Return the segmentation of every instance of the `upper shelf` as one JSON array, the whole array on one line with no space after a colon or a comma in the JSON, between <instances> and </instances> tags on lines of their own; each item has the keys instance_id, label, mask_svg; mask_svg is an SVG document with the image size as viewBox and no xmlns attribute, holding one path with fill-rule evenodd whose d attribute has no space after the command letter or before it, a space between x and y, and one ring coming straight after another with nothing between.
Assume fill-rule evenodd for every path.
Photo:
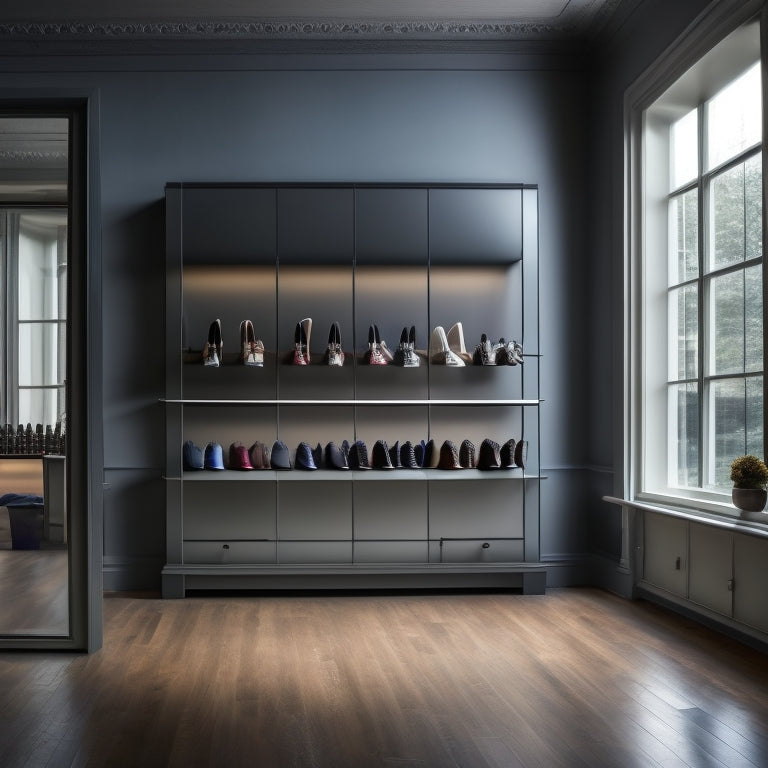
<instances>
[{"instance_id":1,"label":"upper shelf","mask_svg":"<svg viewBox=\"0 0 768 768\"><path fill-rule=\"evenodd\" d=\"M160 403L191 405L281 405L342 405L361 406L365 405L380 406L521 406L537 406L544 400L538 399L279 399L181 399L159 398Z\"/></svg>"}]
</instances>

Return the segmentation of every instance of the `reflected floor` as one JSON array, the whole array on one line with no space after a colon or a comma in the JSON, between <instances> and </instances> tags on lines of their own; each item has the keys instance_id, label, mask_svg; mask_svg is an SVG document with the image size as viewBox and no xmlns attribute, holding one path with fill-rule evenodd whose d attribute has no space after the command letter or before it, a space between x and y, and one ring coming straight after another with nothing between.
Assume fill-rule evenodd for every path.
<instances>
[{"instance_id":1,"label":"reflected floor","mask_svg":"<svg viewBox=\"0 0 768 768\"><path fill-rule=\"evenodd\" d=\"M69 634L68 617L68 554L66 548L31 550L12 550L8 512L3 508L0 512L0 635L40 635L65 636Z\"/></svg>"}]
</instances>

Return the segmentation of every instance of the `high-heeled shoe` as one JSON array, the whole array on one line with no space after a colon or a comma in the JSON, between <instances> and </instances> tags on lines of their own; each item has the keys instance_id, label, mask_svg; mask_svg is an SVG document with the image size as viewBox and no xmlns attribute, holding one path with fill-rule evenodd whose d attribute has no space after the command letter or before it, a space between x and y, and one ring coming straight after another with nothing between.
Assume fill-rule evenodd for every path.
<instances>
[{"instance_id":1,"label":"high-heeled shoe","mask_svg":"<svg viewBox=\"0 0 768 768\"><path fill-rule=\"evenodd\" d=\"M459 450L459 461L462 467L471 469L475 467L476 461L475 450L475 446L468 438L462 441Z\"/></svg>"},{"instance_id":2,"label":"high-heeled shoe","mask_svg":"<svg viewBox=\"0 0 768 768\"><path fill-rule=\"evenodd\" d=\"M344 365L345 355L341 345L341 341L340 328L338 322L334 322L330 327L327 352L327 362L329 366L333 366L340 367Z\"/></svg>"},{"instance_id":3,"label":"high-heeled shoe","mask_svg":"<svg viewBox=\"0 0 768 768\"><path fill-rule=\"evenodd\" d=\"M409 441L407 441L401 446L400 453L400 463L403 468L410 469L419 469L420 465L417 460L413 444Z\"/></svg>"},{"instance_id":4,"label":"high-heeled shoe","mask_svg":"<svg viewBox=\"0 0 768 768\"><path fill-rule=\"evenodd\" d=\"M270 452L268 446L262 442L257 441L248 449L249 457L251 464L255 470L261 470L270 469Z\"/></svg>"},{"instance_id":5,"label":"high-heeled shoe","mask_svg":"<svg viewBox=\"0 0 768 768\"><path fill-rule=\"evenodd\" d=\"M385 470L390 470L394 469L391 459L387 443L383 440L377 440L372 448L371 464L374 469Z\"/></svg>"},{"instance_id":6,"label":"high-heeled shoe","mask_svg":"<svg viewBox=\"0 0 768 768\"><path fill-rule=\"evenodd\" d=\"M255 469L250 461L249 453L246 447L240 443L232 443L229 448L229 468L233 470L248 471Z\"/></svg>"},{"instance_id":7,"label":"high-heeled shoe","mask_svg":"<svg viewBox=\"0 0 768 768\"><path fill-rule=\"evenodd\" d=\"M473 361L474 365L493 366L497 365L496 353L492 344L485 333L482 333L480 342L475 348L473 356Z\"/></svg>"},{"instance_id":8,"label":"high-heeled shoe","mask_svg":"<svg viewBox=\"0 0 768 768\"><path fill-rule=\"evenodd\" d=\"M506 344L507 356L507 362L509 365L524 364L523 349L521 344L514 340Z\"/></svg>"},{"instance_id":9,"label":"high-heeled shoe","mask_svg":"<svg viewBox=\"0 0 768 768\"><path fill-rule=\"evenodd\" d=\"M395 469L402 469L403 467L401 460L401 453L400 444L397 440L394 445L389 448L389 453L392 466Z\"/></svg>"},{"instance_id":10,"label":"high-heeled shoe","mask_svg":"<svg viewBox=\"0 0 768 768\"><path fill-rule=\"evenodd\" d=\"M528 449L528 442L522 439L515 445L514 459L515 465L524 470L527 461Z\"/></svg>"},{"instance_id":11,"label":"high-heeled shoe","mask_svg":"<svg viewBox=\"0 0 768 768\"><path fill-rule=\"evenodd\" d=\"M240 362L246 366L255 367L263 367L264 359L264 346L262 341L256 339L253 325L250 320L243 320L240 326L240 335L241 353Z\"/></svg>"},{"instance_id":12,"label":"high-heeled shoe","mask_svg":"<svg viewBox=\"0 0 768 768\"><path fill-rule=\"evenodd\" d=\"M208 337L203 350L203 365L207 367L219 367L222 361L222 355L223 345L220 319L216 319L210 324L209 328Z\"/></svg>"},{"instance_id":13,"label":"high-heeled shoe","mask_svg":"<svg viewBox=\"0 0 768 768\"><path fill-rule=\"evenodd\" d=\"M400 342L394 357L394 364L404 367L420 367L420 361L415 351L415 326L411 326L409 331L408 327L404 327L401 333Z\"/></svg>"},{"instance_id":14,"label":"high-heeled shoe","mask_svg":"<svg viewBox=\"0 0 768 768\"><path fill-rule=\"evenodd\" d=\"M369 348L365 355L365 362L370 365L387 365L388 362L382 351L379 332L377 326L371 325L369 328L368 340Z\"/></svg>"},{"instance_id":15,"label":"high-heeled shoe","mask_svg":"<svg viewBox=\"0 0 768 768\"><path fill-rule=\"evenodd\" d=\"M367 448L364 442L358 440L349 448L349 465L352 470L367 470L371 468L368 458Z\"/></svg>"},{"instance_id":16,"label":"high-heeled shoe","mask_svg":"<svg viewBox=\"0 0 768 768\"><path fill-rule=\"evenodd\" d=\"M296 324L294 339L295 346L294 350L293 361L293 365L300 365L304 366L309 365L309 360L308 349L306 341L306 334L304 326L301 321Z\"/></svg>"},{"instance_id":17,"label":"high-heeled shoe","mask_svg":"<svg viewBox=\"0 0 768 768\"><path fill-rule=\"evenodd\" d=\"M429 351L429 356L431 364L441 364L450 367L461 367L465 366L465 362L455 353L450 349L444 328L437 325L434 329L430 338Z\"/></svg>"},{"instance_id":18,"label":"high-heeled shoe","mask_svg":"<svg viewBox=\"0 0 768 768\"><path fill-rule=\"evenodd\" d=\"M297 448L295 462L295 468L300 470L311 471L317 470L317 466L315 462L311 447L305 442L301 442Z\"/></svg>"},{"instance_id":19,"label":"high-heeled shoe","mask_svg":"<svg viewBox=\"0 0 768 768\"><path fill-rule=\"evenodd\" d=\"M514 439L510 439L502 445L500 449L500 456L501 468L508 469L515 467L516 465L514 457L516 448L516 442Z\"/></svg>"},{"instance_id":20,"label":"high-heeled shoe","mask_svg":"<svg viewBox=\"0 0 768 768\"><path fill-rule=\"evenodd\" d=\"M481 470L490 470L499 469L501 465L500 452L500 447L498 443L488 438L482 441L479 452L477 468Z\"/></svg>"},{"instance_id":21,"label":"high-heeled shoe","mask_svg":"<svg viewBox=\"0 0 768 768\"><path fill-rule=\"evenodd\" d=\"M343 445L341 449L334 442L330 442L326 445L325 452L325 463L328 468L339 470L349 470L348 455L348 446L345 452Z\"/></svg>"},{"instance_id":22,"label":"high-heeled shoe","mask_svg":"<svg viewBox=\"0 0 768 768\"><path fill-rule=\"evenodd\" d=\"M301 321L301 325L303 333L303 342L305 346L305 354L308 365L311 361L311 342L312 320L311 318L305 318Z\"/></svg>"},{"instance_id":23,"label":"high-heeled shoe","mask_svg":"<svg viewBox=\"0 0 768 768\"><path fill-rule=\"evenodd\" d=\"M467 364L472 364L472 356L466 350L463 331L463 327L461 322L456 322L449 330L447 334L447 340L449 349Z\"/></svg>"},{"instance_id":24,"label":"high-heeled shoe","mask_svg":"<svg viewBox=\"0 0 768 768\"><path fill-rule=\"evenodd\" d=\"M455 470L463 468L459 460L459 457L457 449L454 443L447 439L442 445L440 451L438 463L438 468L445 470Z\"/></svg>"},{"instance_id":25,"label":"high-heeled shoe","mask_svg":"<svg viewBox=\"0 0 768 768\"><path fill-rule=\"evenodd\" d=\"M374 323L374 331L375 339L383 356L388 363L393 361L394 356L392 351L388 347L386 340L382 339L377 325Z\"/></svg>"}]
</instances>

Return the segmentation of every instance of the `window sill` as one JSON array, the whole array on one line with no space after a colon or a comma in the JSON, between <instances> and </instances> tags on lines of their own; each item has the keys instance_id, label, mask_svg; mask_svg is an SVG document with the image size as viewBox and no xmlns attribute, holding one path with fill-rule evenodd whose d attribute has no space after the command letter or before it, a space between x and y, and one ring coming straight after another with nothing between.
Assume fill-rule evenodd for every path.
<instances>
[{"instance_id":1,"label":"window sill","mask_svg":"<svg viewBox=\"0 0 768 768\"><path fill-rule=\"evenodd\" d=\"M742 513L740 517L733 513L721 512L715 512L707 510L679 507L671 505L640 500L631 500L610 496L604 496L603 500L610 503L625 507L662 514L733 531L736 532L768 538L768 512L748 513ZM728 505L722 505L727 509L736 509Z\"/></svg>"}]
</instances>

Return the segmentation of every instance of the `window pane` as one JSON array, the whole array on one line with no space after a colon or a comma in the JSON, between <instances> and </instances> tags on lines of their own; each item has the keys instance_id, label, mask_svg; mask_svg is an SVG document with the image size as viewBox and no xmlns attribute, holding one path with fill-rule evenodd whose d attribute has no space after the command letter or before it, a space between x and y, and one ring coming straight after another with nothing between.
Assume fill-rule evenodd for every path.
<instances>
[{"instance_id":1,"label":"window pane","mask_svg":"<svg viewBox=\"0 0 768 768\"><path fill-rule=\"evenodd\" d=\"M49 425L53 426L58 421L63 420L64 408L64 389L19 389L19 423L23 425L31 424L34 430L37 424Z\"/></svg>"},{"instance_id":2,"label":"window pane","mask_svg":"<svg viewBox=\"0 0 768 768\"><path fill-rule=\"evenodd\" d=\"M670 381L694 378L698 377L698 288L694 284L679 289L671 291L669 295L669 326L670 331L669 348L669 365L668 376Z\"/></svg>"},{"instance_id":3,"label":"window pane","mask_svg":"<svg viewBox=\"0 0 768 768\"><path fill-rule=\"evenodd\" d=\"M61 211L40 211L21 214L19 218L18 303L19 320L61 319L66 315L66 264L67 214Z\"/></svg>"},{"instance_id":4,"label":"window pane","mask_svg":"<svg viewBox=\"0 0 768 768\"><path fill-rule=\"evenodd\" d=\"M735 457L745 454L746 442L746 400L744 379L727 379L710 383L710 463L708 483L720 488L731 487L730 474L730 465Z\"/></svg>"},{"instance_id":5,"label":"window pane","mask_svg":"<svg viewBox=\"0 0 768 768\"><path fill-rule=\"evenodd\" d=\"M748 148L760 142L762 134L761 123L761 90L760 67L757 63L743 75L725 88L709 102L707 112L708 145L707 150L707 170L714 168Z\"/></svg>"},{"instance_id":6,"label":"window pane","mask_svg":"<svg viewBox=\"0 0 768 768\"><path fill-rule=\"evenodd\" d=\"M19 323L18 373L20 386L43 386L63 383L64 359L64 325L56 323Z\"/></svg>"},{"instance_id":7,"label":"window pane","mask_svg":"<svg viewBox=\"0 0 768 768\"><path fill-rule=\"evenodd\" d=\"M670 201L670 235L669 284L674 285L698 277L698 195L697 190L692 190L684 194L673 197Z\"/></svg>"},{"instance_id":8,"label":"window pane","mask_svg":"<svg viewBox=\"0 0 768 768\"><path fill-rule=\"evenodd\" d=\"M709 269L722 268L744 260L762 255L761 173L758 155L712 179L710 191L710 257L708 261Z\"/></svg>"},{"instance_id":9,"label":"window pane","mask_svg":"<svg viewBox=\"0 0 768 768\"><path fill-rule=\"evenodd\" d=\"M695 109L670 126L671 189L676 189L682 185L693 180L698 174L698 127L697 110Z\"/></svg>"},{"instance_id":10,"label":"window pane","mask_svg":"<svg viewBox=\"0 0 768 768\"><path fill-rule=\"evenodd\" d=\"M699 452L698 448L699 432L698 386L694 383L674 385L669 388L668 414L669 432L667 443L669 447L668 461L670 486L695 487L699 486Z\"/></svg>"},{"instance_id":11,"label":"window pane","mask_svg":"<svg viewBox=\"0 0 768 768\"><path fill-rule=\"evenodd\" d=\"M764 456L763 409L764 404L763 391L763 376L746 379L746 428L747 436L745 452L756 455L760 457Z\"/></svg>"},{"instance_id":12,"label":"window pane","mask_svg":"<svg viewBox=\"0 0 768 768\"><path fill-rule=\"evenodd\" d=\"M709 363L709 375L719 375L733 373L742 373L744 369L744 271L739 271L714 278L710 282L709 344L710 348Z\"/></svg>"},{"instance_id":13,"label":"window pane","mask_svg":"<svg viewBox=\"0 0 768 768\"><path fill-rule=\"evenodd\" d=\"M744 270L745 286L745 372L756 372L763 370L763 312L762 289L762 266L755 266Z\"/></svg>"}]
</instances>

